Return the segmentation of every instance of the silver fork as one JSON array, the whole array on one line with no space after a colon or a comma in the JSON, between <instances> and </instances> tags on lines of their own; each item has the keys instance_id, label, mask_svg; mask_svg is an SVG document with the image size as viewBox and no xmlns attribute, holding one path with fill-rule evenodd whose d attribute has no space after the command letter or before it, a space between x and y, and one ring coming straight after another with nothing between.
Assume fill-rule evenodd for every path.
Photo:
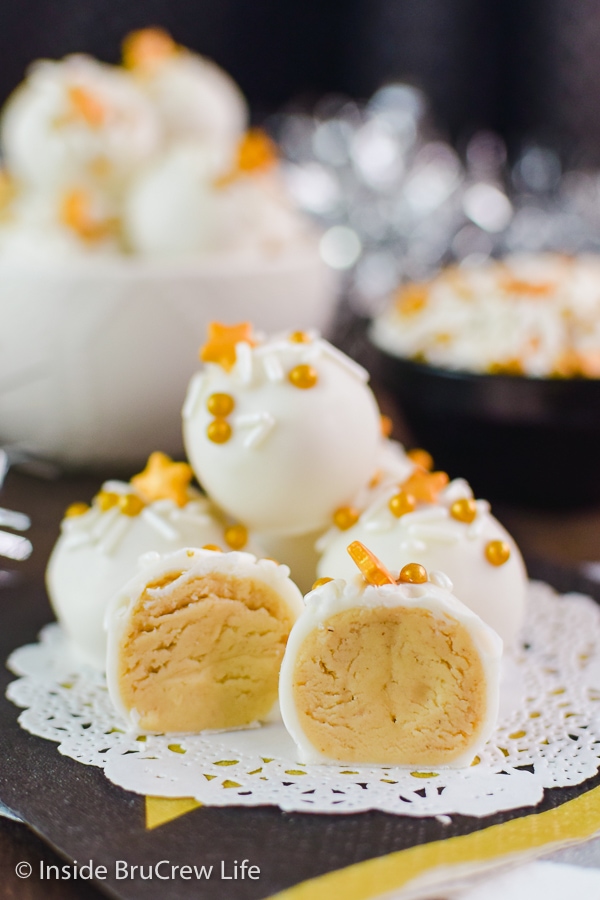
<instances>
[{"instance_id":1,"label":"silver fork","mask_svg":"<svg viewBox=\"0 0 600 900\"><path fill-rule=\"evenodd\" d=\"M14 560L20 561L28 559L34 549L31 543L26 537L2 530L0 530L0 556ZM29 528L31 523L29 517L23 513L0 507L0 526L17 531L25 531ZM0 490L10 467L9 455L4 449L0 448Z\"/></svg>"}]
</instances>

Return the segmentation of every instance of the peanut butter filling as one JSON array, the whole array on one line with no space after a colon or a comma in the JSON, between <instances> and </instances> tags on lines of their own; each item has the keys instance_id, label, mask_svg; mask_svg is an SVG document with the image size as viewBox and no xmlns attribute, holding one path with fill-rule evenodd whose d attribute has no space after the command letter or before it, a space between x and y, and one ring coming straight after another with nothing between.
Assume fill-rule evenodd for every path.
<instances>
[{"instance_id":1,"label":"peanut butter filling","mask_svg":"<svg viewBox=\"0 0 600 900\"><path fill-rule=\"evenodd\" d=\"M150 731L199 731L205 729L224 729L244 725L266 717L277 699L279 669L293 619L288 608L274 589L259 581L215 572L188 582L177 584L179 573L148 586L137 602L121 644L119 660L119 681L121 696L127 708L138 712L140 727Z\"/></svg>"},{"instance_id":2,"label":"peanut butter filling","mask_svg":"<svg viewBox=\"0 0 600 900\"><path fill-rule=\"evenodd\" d=\"M302 729L313 746L327 757L345 762L436 766L450 763L467 749L476 736L486 710L486 683L481 660L465 627L458 621L437 619L428 610L378 607L349 609L332 616L323 627L312 631L301 645L293 675L293 696Z\"/></svg>"}]
</instances>

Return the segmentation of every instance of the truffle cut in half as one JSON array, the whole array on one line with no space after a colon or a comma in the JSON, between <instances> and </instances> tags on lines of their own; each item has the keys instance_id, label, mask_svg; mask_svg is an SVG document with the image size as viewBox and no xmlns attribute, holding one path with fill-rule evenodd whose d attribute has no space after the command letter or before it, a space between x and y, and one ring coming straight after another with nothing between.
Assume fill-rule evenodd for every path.
<instances>
[{"instance_id":1,"label":"truffle cut in half","mask_svg":"<svg viewBox=\"0 0 600 900\"><path fill-rule=\"evenodd\" d=\"M492 732L497 718L502 641L496 633L452 594L450 580L441 573L432 573L430 581L421 565L408 565L401 572L401 581L379 579L350 583L339 579L321 584L307 596L307 607L292 630L280 676L280 702L283 719L305 762L332 762L411 766L468 766Z\"/></svg>"},{"instance_id":2,"label":"truffle cut in half","mask_svg":"<svg viewBox=\"0 0 600 900\"><path fill-rule=\"evenodd\" d=\"M243 552L222 553L217 551L189 549L160 557L150 553L142 570L116 597L108 617L108 686L113 703L135 730L154 732L193 732L239 728L267 719L276 706L279 671L289 632L303 605L299 590L290 579L288 568Z\"/></svg>"}]
</instances>

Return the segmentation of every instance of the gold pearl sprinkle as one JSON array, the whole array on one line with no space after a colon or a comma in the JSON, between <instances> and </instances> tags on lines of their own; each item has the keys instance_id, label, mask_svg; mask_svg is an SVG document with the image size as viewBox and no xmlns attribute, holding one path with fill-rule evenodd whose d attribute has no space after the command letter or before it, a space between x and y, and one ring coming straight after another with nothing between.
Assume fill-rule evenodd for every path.
<instances>
[{"instance_id":1,"label":"gold pearl sprinkle","mask_svg":"<svg viewBox=\"0 0 600 900\"><path fill-rule=\"evenodd\" d=\"M347 547L347 551L361 572L362 576L368 584L376 586L382 586L386 584L395 584L395 580L385 565L369 550L360 541L354 541Z\"/></svg>"},{"instance_id":2,"label":"gold pearl sprinkle","mask_svg":"<svg viewBox=\"0 0 600 900\"><path fill-rule=\"evenodd\" d=\"M315 386L318 380L318 375L316 371L312 366L306 364L302 364L293 368L288 375L288 379L293 386L300 389L309 389Z\"/></svg>"},{"instance_id":3,"label":"gold pearl sprinkle","mask_svg":"<svg viewBox=\"0 0 600 900\"><path fill-rule=\"evenodd\" d=\"M202 549L207 550L209 550L215 552L223 552L221 547L215 544L207 544L202 547Z\"/></svg>"},{"instance_id":4,"label":"gold pearl sprinkle","mask_svg":"<svg viewBox=\"0 0 600 900\"><path fill-rule=\"evenodd\" d=\"M330 582L334 580L330 577L324 577L317 579L313 584L311 590L314 590L325 584Z\"/></svg>"},{"instance_id":5,"label":"gold pearl sprinkle","mask_svg":"<svg viewBox=\"0 0 600 900\"><path fill-rule=\"evenodd\" d=\"M359 520L359 513L355 508L348 506L337 508L333 516L334 524L342 531L348 530L350 528Z\"/></svg>"},{"instance_id":6,"label":"gold pearl sprinkle","mask_svg":"<svg viewBox=\"0 0 600 900\"><path fill-rule=\"evenodd\" d=\"M405 565L400 572L398 581L401 583L420 584L427 582L428 577L425 569L422 565L415 563L410 563Z\"/></svg>"},{"instance_id":7,"label":"gold pearl sprinkle","mask_svg":"<svg viewBox=\"0 0 600 900\"><path fill-rule=\"evenodd\" d=\"M310 335L303 331L295 331L290 334L289 338L290 342L295 343L310 343L311 341Z\"/></svg>"},{"instance_id":8,"label":"gold pearl sprinkle","mask_svg":"<svg viewBox=\"0 0 600 900\"><path fill-rule=\"evenodd\" d=\"M208 426L206 432L208 439L213 442L219 444L225 443L231 438L232 430L228 422L222 418L215 418Z\"/></svg>"},{"instance_id":9,"label":"gold pearl sprinkle","mask_svg":"<svg viewBox=\"0 0 600 900\"><path fill-rule=\"evenodd\" d=\"M417 466L419 466L426 471L431 472L434 466L434 462L433 458L429 452L421 448L416 448L409 451L407 455Z\"/></svg>"},{"instance_id":10,"label":"gold pearl sprinkle","mask_svg":"<svg viewBox=\"0 0 600 900\"><path fill-rule=\"evenodd\" d=\"M510 547L505 541L498 540L488 542L485 548L485 555L488 562L495 566L500 566L506 563L510 557Z\"/></svg>"},{"instance_id":11,"label":"gold pearl sprinkle","mask_svg":"<svg viewBox=\"0 0 600 900\"><path fill-rule=\"evenodd\" d=\"M117 505L119 501L119 495L115 493L102 490L95 498L95 502L102 512L106 511Z\"/></svg>"},{"instance_id":12,"label":"gold pearl sprinkle","mask_svg":"<svg viewBox=\"0 0 600 900\"><path fill-rule=\"evenodd\" d=\"M130 517L134 517L140 514L145 505L141 498L135 494L129 494L125 495L121 495L118 500L118 505L121 512L125 515Z\"/></svg>"},{"instance_id":13,"label":"gold pearl sprinkle","mask_svg":"<svg viewBox=\"0 0 600 900\"><path fill-rule=\"evenodd\" d=\"M240 524L232 525L225 529L224 536L226 542L233 550L241 550L247 543L248 539L248 535L246 527Z\"/></svg>"},{"instance_id":14,"label":"gold pearl sprinkle","mask_svg":"<svg viewBox=\"0 0 600 900\"><path fill-rule=\"evenodd\" d=\"M70 518L77 517L83 515L90 509L89 505L83 502L77 502L72 504L66 509L65 514L65 518Z\"/></svg>"},{"instance_id":15,"label":"gold pearl sprinkle","mask_svg":"<svg viewBox=\"0 0 600 900\"><path fill-rule=\"evenodd\" d=\"M450 508L450 513L451 517L461 522L469 524L473 522L477 514L477 508L475 500L468 498L461 498L453 503Z\"/></svg>"},{"instance_id":16,"label":"gold pearl sprinkle","mask_svg":"<svg viewBox=\"0 0 600 900\"><path fill-rule=\"evenodd\" d=\"M408 513L412 512L416 507L416 499L411 494L401 491L389 499L388 506L395 517L399 518Z\"/></svg>"},{"instance_id":17,"label":"gold pearl sprinkle","mask_svg":"<svg viewBox=\"0 0 600 900\"><path fill-rule=\"evenodd\" d=\"M226 393L214 393L208 397L206 405L209 412L216 417L225 417L231 414L235 407L235 401L233 397Z\"/></svg>"}]
</instances>

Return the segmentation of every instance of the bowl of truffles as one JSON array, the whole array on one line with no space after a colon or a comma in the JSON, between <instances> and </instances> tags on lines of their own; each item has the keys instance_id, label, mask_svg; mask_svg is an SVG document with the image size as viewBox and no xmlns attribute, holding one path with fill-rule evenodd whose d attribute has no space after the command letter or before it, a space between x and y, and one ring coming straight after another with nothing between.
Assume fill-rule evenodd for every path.
<instances>
[{"instance_id":1,"label":"bowl of truffles","mask_svg":"<svg viewBox=\"0 0 600 900\"><path fill-rule=\"evenodd\" d=\"M431 450L440 466L452 473L463 471L480 494L519 504L563 508L582 506L600 501L600 469L597 462L600 446L600 259L591 255L569 256L552 253L516 255L475 265L446 267L426 283L405 283L395 293L385 311L372 322L370 337L377 350L383 379L394 393L417 440Z\"/></svg>"},{"instance_id":2,"label":"bowl of truffles","mask_svg":"<svg viewBox=\"0 0 600 900\"><path fill-rule=\"evenodd\" d=\"M215 319L232 323L252 319L258 328L273 332L290 327L328 329L336 298L336 284L318 252L319 235L297 210L285 189L276 145L261 129L249 128L247 105L239 88L218 65L182 47L159 28L132 33L124 42L122 65L107 65L85 55L35 62L3 108L0 124L3 166L0 172L0 441L69 467L133 466L161 439L162 448L175 455L181 452L179 406L208 323Z\"/></svg>"}]
</instances>

